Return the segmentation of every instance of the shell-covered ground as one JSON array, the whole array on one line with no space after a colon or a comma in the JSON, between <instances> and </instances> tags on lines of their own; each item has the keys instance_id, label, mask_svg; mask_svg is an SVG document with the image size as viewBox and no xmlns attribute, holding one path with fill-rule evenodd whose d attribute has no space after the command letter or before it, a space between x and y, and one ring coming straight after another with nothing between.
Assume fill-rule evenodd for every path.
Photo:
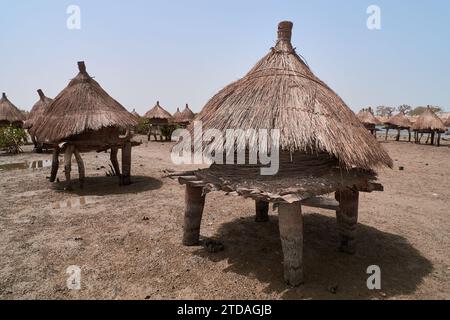
<instances>
[{"instance_id":1,"label":"shell-covered ground","mask_svg":"<svg viewBox=\"0 0 450 320\"><path fill-rule=\"evenodd\" d=\"M0 170L0 299L320 299L450 299L450 146L435 147L392 141L382 143L395 161L394 170L380 170L380 182L386 187L384 192L362 193L360 199L357 254L351 256L337 251L338 240L335 212L304 207L305 220L304 261L305 284L296 288L288 287L283 280L282 253L276 212L271 211L270 223L254 223L254 203L250 200L218 193L208 193L201 229L202 237L218 240L225 246L223 251L212 253L203 247L184 247L181 243L184 203L184 187L166 176L167 172L188 169L173 164L170 159L172 143L146 142L133 149L132 160L133 185L125 187L119 186L117 178L106 176L109 166L109 153L83 153L87 177L84 190L79 190L77 182L77 167L73 163L74 191L64 191L64 175L62 165L58 173L61 182L52 184L46 178L51 172L47 162L32 162L51 159L51 153L35 154L28 145L22 154L13 156L0 153L0 165L28 162ZM369 276L366 272L369 265L378 265L381 270L381 290L368 290L366 283ZM81 270L81 290L69 290L66 284L69 266L79 266Z\"/></svg>"}]
</instances>

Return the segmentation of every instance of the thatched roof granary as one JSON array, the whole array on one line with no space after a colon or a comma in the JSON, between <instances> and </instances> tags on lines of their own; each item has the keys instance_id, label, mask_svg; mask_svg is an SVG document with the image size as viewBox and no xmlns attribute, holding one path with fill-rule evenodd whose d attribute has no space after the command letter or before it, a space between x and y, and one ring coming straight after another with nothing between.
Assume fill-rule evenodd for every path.
<instances>
[{"instance_id":1,"label":"thatched roof granary","mask_svg":"<svg viewBox=\"0 0 450 320\"><path fill-rule=\"evenodd\" d=\"M118 102L111 97L87 72L84 62L78 62L79 74L71 80L66 88L62 90L50 105L44 112L42 120L33 126L32 131L41 142L56 144L64 144L66 168L66 177L70 183L70 160L73 153L77 159L83 178L80 173L80 183L84 179L84 168L79 152L111 150L111 158L115 171L121 178L123 184L130 184L131 138L130 128L136 126L138 122L133 115L129 112ZM118 148L122 148L122 165L123 173L121 176L117 161L117 152ZM58 161L57 154L54 154L54 163ZM52 181L57 173L52 171ZM59 152L59 147L55 152Z\"/></svg>"},{"instance_id":2,"label":"thatched roof granary","mask_svg":"<svg viewBox=\"0 0 450 320\"><path fill-rule=\"evenodd\" d=\"M427 107L425 110L419 117L412 127L413 130L426 132L437 131L443 132L447 129L445 125L441 119L440 119L430 107Z\"/></svg>"},{"instance_id":3,"label":"thatched roof granary","mask_svg":"<svg viewBox=\"0 0 450 320\"><path fill-rule=\"evenodd\" d=\"M408 129L412 127L412 124L410 120L404 113L401 112L393 116L386 121L385 120L385 125L391 126L391 127L395 128Z\"/></svg>"},{"instance_id":4,"label":"thatched roof granary","mask_svg":"<svg viewBox=\"0 0 450 320\"><path fill-rule=\"evenodd\" d=\"M354 241L354 230L356 225L359 191L369 191L382 188L373 183L376 178L375 167L392 166L391 158L340 97L321 80L317 78L295 51L291 43L292 23L286 21L279 23L277 44L243 78L227 86L209 100L195 120L203 123L203 130L212 129L225 133L228 129L252 130L248 140L253 140L259 129L280 130L279 172L271 176L261 176L260 171L261 165L228 163L224 164L213 163L210 168L195 171L180 177L179 181L186 185L186 205L183 243L187 245L197 244L205 191L221 190L233 194L255 199L258 221L267 220L268 202L277 203L280 230L285 260L285 278L288 283L298 285L302 280L302 252L303 234L301 204L337 210L342 242L341 249L353 253ZM339 203L331 199L324 199L317 196L335 192ZM222 141L215 139L210 146L220 149ZM202 143L202 138L194 135L197 143ZM247 153L254 152L245 146Z\"/></svg>"},{"instance_id":5,"label":"thatched roof granary","mask_svg":"<svg viewBox=\"0 0 450 320\"><path fill-rule=\"evenodd\" d=\"M31 129L35 123L37 123L39 120L43 115L46 109L53 101L53 99L46 97L41 89L37 90L39 96L39 100L34 104L29 114L27 119L24 124L24 128L27 129Z\"/></svg>"},{"instance_id":6,"label":"thatched roof granary","mask_svg":"<svg viewBox=\"0 0 450 320\"><path fill-rule=\"evenodd\" d=\"M168 123L173 119L172 115L161 106L159 101L157 101L156 105L146 113L145 113L144 117L148 119L149 119L150 123Z\"/></svg>"},{"instance_id":7,"label":"thatched roof granary","mask_svg":"<svg viewBox=\"0 0 450 320\"><path fill-rule=\"evenodd\" d=\"M444 125L448 127L450 127L450 116L444 121Z\"/></svg>"},{"instance_id":8,"label":"thatched roof granary","mask_svg":"<svg viewBox=\"0 0 450 320\"><path fill-rule=\"evenodd\" d=\"M365 125L373 126L380 125L382 124L380 120L377 119L374 115L371 110L371 108L367 108L369 109L362 109L357 115L358 119Z\"/></svg>"},{"instance_id":9,"label":"thatched roof granary","mask_svg":"<svg viewBox=\"0 0 450 320\"><path fill-rule=\"evenodd\" d=\"M6 93L2 93L2 96L0 100L0 126L9 125L14 125L22 128L25 118L21 111L7 98Z\"/></svg>"},{"instance_id":10,"label":"thatched roof granary","mask_svg":"<svg viewBox=\"0 0 450 320\"><path fill-rule=\"evenodd\" d=\"M431 145L438 144L436 145L440 146L440 142L441 134L447 131L447 127L444 123L435 113L428 105L424 112L418 117L416 121L413 125L412 128L415 133L415 139L416 143L420 143L421 139L419 136L419 134L427 133L431 135L431 139L430 141ZM437 132L437 141L434 140Z\"/></svg>"},{"instance_id":11,"label":"thatched roof granary","mask_svg":"<svg viewBox=\"0 0 450 320\"><path fill-rule=\"evenodd\" d=\"M135 109L132 109L134 110L130 113L133 115L138 119L142 118L141 117L138 112L137 113Z\"/></svg>"},{"instance_id":12,"label":"thatched roof granary","mask_svg":"<svg viewBox=\"0 0 450 320\"><path fill-rule=\"evenodd\" d=\"M185 126L189 124L195 117L195 115L189 107L187 103L185 107L185 108L181 113L178 107L177 110L178 111L174 114L173 119L174 122L183 126Z\"/></svg>"}]
</instances>

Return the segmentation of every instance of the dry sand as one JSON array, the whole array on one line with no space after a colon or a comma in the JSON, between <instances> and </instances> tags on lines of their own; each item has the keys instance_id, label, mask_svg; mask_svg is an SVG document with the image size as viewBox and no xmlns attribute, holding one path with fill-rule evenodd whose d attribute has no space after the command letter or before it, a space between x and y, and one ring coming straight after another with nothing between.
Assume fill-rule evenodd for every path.
<instances>
[{"instance_id":1,"label":"dry sand","mask_svg":"<svg viewBox=\"0 0 450 320\"><path fill-rule=\"evenodd\" d=\"M183 247L181 242L184 202L184 188L175 181L165 177L164 169L183 170L169 161L170 143L145 143L133 150L133 186L119 187L115 177L106 177L109 155L92 153L84 155L88 178L82 191L76 184L73 192L62 191L63 183L48 183L49 168L0 171L0 299L310 299L372 299L450 299L450 146L436 147L389 141L383 144L395 161L395 169L380 171L380 180L386 191L361 195L357 255L351 256L337 252L338 239L334 212L305 207L305 284L297 288L288 287L283 280L282 256L276 214L272 211L269 223L253 222L254 205L251 200L214 193L208 194L202 225L202 236L219 240L225 245L225 251L211 254L202 247ZM33 154L28 146L25 153L16 156L0 155L0 164L51 159L51 154ZM371 291L366 288L367 267L374 264L381 266L382 291ZM77 264L82 269L81 291L68 290L66 286L66 268ZM57 175L63 180L63 168ZM72 173L77 178L75 165ZM331 287L338 288L333 294Z\"/></svg>"}]
</instances>

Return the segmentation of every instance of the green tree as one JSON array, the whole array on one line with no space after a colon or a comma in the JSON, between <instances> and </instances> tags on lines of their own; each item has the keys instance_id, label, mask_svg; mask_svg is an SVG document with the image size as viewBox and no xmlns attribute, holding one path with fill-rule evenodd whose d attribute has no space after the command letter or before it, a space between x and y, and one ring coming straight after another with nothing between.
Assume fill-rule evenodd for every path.
<instances>
[{"instance_id":1,"label":"green tree","mask_svg":"<svg viewBox=\"0 0 450 320\"><path fill-rule=\"evenodd\" d=\"M22 152L21 148L27 141L27 136L26 132L22 128L18 128L11 125L0 128L0 148L5 150L9 153L16 154Z\"/></svg>"}]
</instances>

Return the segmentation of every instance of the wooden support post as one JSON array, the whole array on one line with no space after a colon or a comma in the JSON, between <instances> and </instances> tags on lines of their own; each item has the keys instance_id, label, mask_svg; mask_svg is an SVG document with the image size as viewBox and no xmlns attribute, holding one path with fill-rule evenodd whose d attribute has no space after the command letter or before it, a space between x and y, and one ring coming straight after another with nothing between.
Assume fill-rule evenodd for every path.
<instances>
[{"instance_id":1,"label":"wooden support post","mask_svg":"<svg viewBox=\"0 0 450 320\"><path fill-rule=\"evenodd\" d=\"M55 148L53 152L52 163L50 179L50 182L55 182L57 175L57 174L59 167L59 153L60 151L58 146L55 146Z\"/></svg>"},{"instance_id":2,"label":"wooden support post","mask_svg":"<svg viewBox=\"0 0 450 320\"><path fill-rule=\"evenodd\" d=\"M268 213L269 207L269 203L265 201L255 200L255 204L256 212L255 221L258 222L265 222L269 221L269 217Z\"/></svg>"},{"instance_id":3,"label":"wooden support post","mask_svg":"<svg viewBox=\"0 0 450 320\"><path fill-rule=\"evenodd\" d=\"M400 141L401 129L397 129L398 132L396 137L396 141Z\"/></svg>"},{"instance_id":4,"label":"wooden support post","mask_svg":"<svg viewBox=\"0 0 450 320\"><path fill-rule=\"evenodd\" d=\"M343 252L351 254L354 254L356 249L355 242L356 230L358 218L359 195L359 191L355 191L347 188L343 190L337 191L335 195L337 201L339 201L339 210L336 211L337 219L338 230L340 238L340 245L339 249Z\"/></svg>"},{"instance_id":5,"label":"wooden support post","mask_svg":"<svg viewBox=\"0 0 450 320\"><path fill-rule=\"evenodd\" d=\"M186 246L193 246L199 244L200 231L201 223L205 201L205 195L203 195L203 188L199 187L194 187L186 183L185 198L185 211L183 233L183 244Z\"/></svg>"},{"instance_id":6,"label":"wooden support post","mask_svg":"<svg viewBox=\"0 0 450 320\"><path fill-rule=\"evenodd\" d=\"M71 163L72 155L74 150L74 146L72 145L67 145L65 150L64 159L64 163L66 183L66 190L72 190L71 183Z\"/></svg>"},{"instance_id":7,"label":"wooden support post","mask_svg":"<svg viewBox=\"0 0 450 320\"><path fill-rule=\"evenodd\" d=\"M85 176L85 168L84 163L80 154L78 150L75 147L74 152L75 158L77 162L79 175L79 180L81 190L84 186Z\"/></svg>"},{"instance_id":8,"label":"wooden support post","mask_svg":"<svg viewBox=\"0 0 450 320\"><path fill-rule=\"evenodd\" d=\"M441 134L442 133L438 132L437 142L437 146L440 147Z\"/></svg>"},{"instance_id":9,"label":"wooden support post","mask_svg":"<svg viewBox=\"0 0 450 320\"><path fill-rule=\"evenodd\" d=\"M409 128L408 131L409 138L408 142L411 142L411 131Z\"/></svg>"},{"instance_id":10,"label":"wooden support post","mask_svg":"<svg viewBox=\"0 0 450 320\"><path fill-rule=\"evenodd\" d=\"M301 208L301 204L297 202L292 204L284 203L279 204L278 210L280 235L284 259L284 278L287 283L293 286L297 286L303 283L303 218Z\"/></svg>"},{"instance_id":11,"label":"wooden support post","mask_svg":"<svg viewBox=\"0 0 450 320\"><path fill-rule=\"evenodd\" d=\"M118 160L118 148L116 147L112 147L111 149L110 156L110 160L111 162L116 175L117 176L119 177L119 183L121 183L121 172Z\"/></svg>"},{"instance_id":12,"label":"wooden support post","mask_svg":"<svg viewBox=\"0 0 450 320\"><path fill-rule=\"evenodd\" d=\"M389 128L386 128L385 142L386 141L387 141L388 136Z\"/></svg>"},{"instance_id":13,"label":"wooden support post","mask_svg":"<svg viewBox=\"0 0 450 320\"><path fill-rule=\"evenodd\" d=\"M131 183L131 154L132 148L131 143L130 141L126 142L122 150L122 184L125 185L130 185Z\"/></svg>"},{"instance_id":14,"label":"wooden support post","mask_svg":"<svg viewBox=\"0 0 450 320\"><path fill-rule=\"evenodd\" d=\"M435 138L435 131L432 131L431 134L431 145L434 145L435 141L434 142Z\"/></svg>"}]
</instances>

